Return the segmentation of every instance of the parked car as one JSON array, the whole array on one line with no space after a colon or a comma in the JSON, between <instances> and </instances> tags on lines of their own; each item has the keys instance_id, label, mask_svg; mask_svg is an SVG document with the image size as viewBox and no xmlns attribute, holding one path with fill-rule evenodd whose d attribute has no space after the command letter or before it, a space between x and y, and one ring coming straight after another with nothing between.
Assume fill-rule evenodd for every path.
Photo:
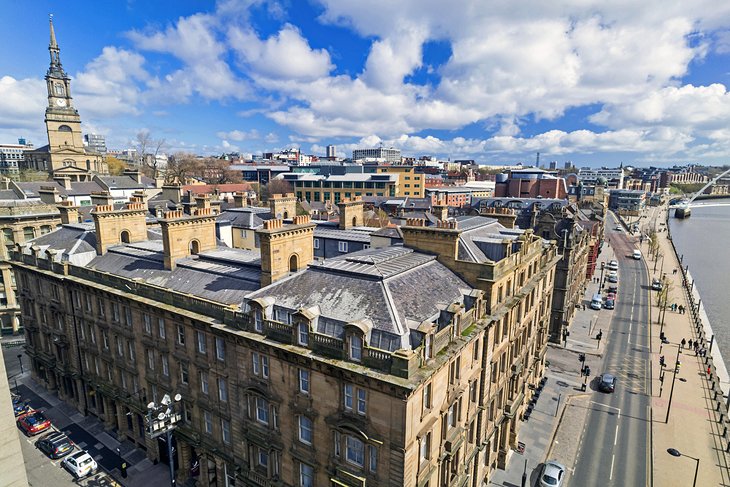
<instances>
[{"instance_id":1,"label":"parked car","mask_svg":"<svg viewBox=\"0 0 730 487\"><path fill-rule=\"evenodd\" d=\"M13 408L15 417L17 417L31 410L31 408L24 402L20 396L14 395L13 394L12 399Z\"/></svg>"},{"instance_id":2,"label":"parked car","mask_svg":"<svg viewBox=\"0 0 730 487\"><path fill-rule=\"evenodd\" d=\"M617 271L610 271L608 275L607 279L609 283L617 283L618 281L618 275Z\"/></svg>"},{"instance_id":3,"label":"parked car","mask_svg":"<svg viewBox=\"0 0 730 487\"><path fill-rule=\"evenodd\" d=\"M611 284L613 285L609 285L607 289L609 294L617 295L618 290L618 286L615 284Z\"/></svg>"},{"instance_id":4,"label":"parked car","mask_svg":"<svg viewBox=\"0 0 730 487\"><path fill-rule=\"evenodd\" d=\"M637 249L633 251L633 256L632 254L633 259L637 260L641 260L642 256L641 251Z\"/></svg>"},{"instance_id":5,"label":"parked car","mask_svg":"<svg viewBox=\"0 0 730 487\"><path fill-rule=\"evenodd\" d=\"M654 278L652 281L651 287L653 290L660 291L662 290L662 282L660 279Z\"/></svg>"},{"instance_id":6,"label":"parked car","mask_svg":"<svg viewBox=\"0 0 730 487\"><path fill-rule=\"evenodd\" d=\"M603 392L611 393L614 392L616 383L616 377L611 374L606 373L599 375L598 389Z\"/></svg>"},{"instance_id":7,"label":"parked car","mask_svg":"<svg viewBox=\"0 0 730 487\"><path fill-rule=\"evenodd\" d=\"M617 271L619 266L618 267L618 262L615 260L611 260L606 266L608 270L610 270Z\"/></svg>"},{"instance_id":8,"label":"parked car","mask_svg":"<svg viewBox=\"0 0 730 487\"><path fill-rule=\"evenodd\" d=\"M607 298L603 306L604 306L605 309L609 309L610 310L615 308L615 303L614 299L609 299Z\"/></svg>"},{"instance_id":9,"label":"parked car","mask_svg":"<svg viewBox=\"0 0 730 487\"><path fill-rule=\"evenodd\" d=\"M618 225L614 227L614 230L620 233L623 232L623 228L619 225Z\"/></svg>"},{"instance_id":10,"label":"parked car","mask_svg":"<svg viewBox=\"0 0 730 487\"><path fill-rule=\"evenodd\" d=\"M560 487L563 483L566 469L563 465L554 460L548 460L543 466L539 479L539 483L540 487Z\"/></svg>"},{"instance_id":11,"label":"parked car","mask_svg":"<svg viewBox=\"0 0 730 487\"><path fill-rule=\"evenodd\" d=\"M596 293L592 298L590 305L591 309L598 310L602 309L602 304L603 300L601 295L600 293Z\"/></svg>"},{"instance_id":12,"label":"parked car","mask_svg":"<svg viewBox=\"0 0 730 487\"><path fill-rule=\"evenodd\" d=\"M53 459L58 459L70 453L74 450L74 444L65 434L55 431L48 434L39 439L36 443L36 447Z\"/></svg>"},{"instance_id":13,"label":"parked car","mask_svg":"<svg viewBox=\"0 0 730 487\"><path fill-rule=\"evenodd\" d=\"M27 435L31 436L47 430L51 427L51 422L40 410L32 410L17 417L17 424Z\"/></svg>"},{"instance_id":14,"label":"parked car","mask_svg":"<svg viewBox=\"0 0 730 487\"><path fill-rule=\"evenodd\" d=\"M95 473L98 468L96 461L85 451L81 450L70 455L65 458L62 463L65 468L77 479L79 479L88 475Z\"/></svg>"}]
</instances>

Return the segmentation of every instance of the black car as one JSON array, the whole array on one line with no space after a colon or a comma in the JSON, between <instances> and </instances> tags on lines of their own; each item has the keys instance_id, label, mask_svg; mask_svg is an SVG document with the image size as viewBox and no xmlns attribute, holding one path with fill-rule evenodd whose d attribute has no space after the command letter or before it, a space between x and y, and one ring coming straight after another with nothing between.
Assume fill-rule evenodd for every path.
<instances>
[{"instance_id":1,"label":"black car","mask_svg":"<svg viewBox=\"0 0 730 487\"><path fill-rule=\"evenodd\" d=\"M74 450L74 443L64 434L60 432L52 432L39 439L36 443L36 447L48 455L50 458L55 459L61 458L70 453Z\"/></svg>"},{"instance_id":2,"label":"black car","mask_svg":"<svg viewBox=\"0 0 730 487\"><path fill-rule=\"evenodd\" d=\"M598 388L600 391L610 393L614 392L616 383L616 377L607 373L605 373L599 376Z\"/></svg>"},{"instance_id":3,"label":"black car","mask_svg":"<svg viewBox=\"0 0 730 487\"><path fill-rule=\"evenodd\" d=\"M608 293L611 294L617 294L618 290L618 286L615 284L613 284L608 286Z\"/></svg>"}]
</instances>

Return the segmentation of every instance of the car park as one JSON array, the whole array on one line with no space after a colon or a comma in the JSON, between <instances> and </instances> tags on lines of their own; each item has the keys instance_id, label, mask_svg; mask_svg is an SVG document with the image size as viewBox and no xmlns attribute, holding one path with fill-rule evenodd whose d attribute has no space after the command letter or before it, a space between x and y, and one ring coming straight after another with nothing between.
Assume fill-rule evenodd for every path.
<instances>
[{"instance_id":1,"label":"car park","mask_svg":"<svg viewBox=\"0 0 730 487\"><path fill-rule=\"evenodd\" d=\"M77 480L91 474L95 473L98 468L96 461L85 451L81 450L67 456L63 461L62 464Z\"/></svg>"},{"instance_id":2,"label":"car park","mask_svg":"<svg viewBox=\"0 0 730 487\"><path fill-rule=\"evenodd\" d=\"M32 410L31 411L20 415L17 419L17 424L27 435L31 436L43 432L51 427L51 422L40 410Z\"/></svg>"},{"instance_id":3,"label":"car park","mask_svg":"<svg viewBox=\"0 0 730 487\"><path fill-rule=\"evenodd\" d=\"M36 447L42 451L52 459L57 459L69 454L74 450L74 443L64 434L58 431L54 431L39 439L36 443Z\"/></svg>"},{"instance_id":4,"label":"car park","mask_svg":"<svg viewBox=\"0 0 730 487\"><path fill-rule=\"evenodd\" d=\"M606 373L599 375L598 388L601 392L614 393L616 382L616 377L611 374Z\"/></svg>"},{"instance_id":5,"label":"car park","mask_svg":"<svg viewBox=\"0 0 730 487\"><path fill-rule=\"evenodd\" d=\"M662 281L660 279L654 278L651 285L652 290L661 291L663 286L662 283Z\"/></svg>"},{"instance_id":6,"label":"car park","mask_svg":"<svg viewBox=\"0 0 730 487\"><path fill-rule=\"evenodd\" d=\"M548 460L543 466L539 479L539 483L540 487L559 487L563 485L563 481L565 477L566 467L554 460Z\"/></svg>"},{"instance_id":7,"label":"car park","mask_svg":"<svg viewBox=\"0 0 730 487\"><path fill-rule=\"evenodd\" d=\"M609 271L617 271L619 266L618 267L618 262L615 260L611 260L606 266Z\"/></svg>"}]
</instances>

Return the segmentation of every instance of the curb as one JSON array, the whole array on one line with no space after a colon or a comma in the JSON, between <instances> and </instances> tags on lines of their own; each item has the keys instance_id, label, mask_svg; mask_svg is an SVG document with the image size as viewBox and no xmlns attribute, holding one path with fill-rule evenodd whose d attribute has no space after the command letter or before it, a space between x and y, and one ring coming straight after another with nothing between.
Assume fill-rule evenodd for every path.
<instances>
[{"instance_id":1,"label":"curb","mask_svg":"<svg viewBox=\"0 0 730 487\"><path fill-rule=\"evenodd\" d=\"M592 394L588 393L578 393L576 394L572 394L568 396L563 405L562 410L553 430L551 434L550 441L550 445L543 460L543 464L551 456L556 436L560 426L563 420L565 412L567 409L570 403L574 398L583 397L588 397Z\"/></svg>"}]
</instances>

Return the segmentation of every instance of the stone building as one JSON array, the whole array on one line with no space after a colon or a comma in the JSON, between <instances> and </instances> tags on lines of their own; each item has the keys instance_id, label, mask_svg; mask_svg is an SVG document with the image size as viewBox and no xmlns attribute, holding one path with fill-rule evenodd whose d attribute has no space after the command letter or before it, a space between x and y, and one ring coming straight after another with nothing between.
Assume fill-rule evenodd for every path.
<instances>
[{"instance_id":1,"label":"stone building","mask_svg":"<svg viewBox=\"0 0 730 487\"><path fill-rule=\"evenodd\" d=\"M164 213L159 241L136 229L140 203L132 200L123 211L97 205L93 224L68 225L15 250L13 257L33 377L81 412L100 417L108 429L146 448L149 458L168 462L164 443L144 436L146 403L180 392L183 423L175 430L177 479L196 476L199 485L364 486L484 485L493 469L503 467L516 444L519 427L534 387L543 374L556 255L555 246L530 232L506 228L491 218L467 217L426 228L419 219L402 228L406 247L373 248L320 262L313 262L313 225L306 216L295 216L288 225L280 219L266 220L259 232L260 251L215 247L215 220L205 206L187 216L178 210Z\"/></svg>"},{"instance_id":2,"label":"stone building","mask_svg":"<svg viewBox=\"0 0 730 487\"><path fill-rule=\"evenodd\" d=\"M73 99L71 95L71 80L63 68L60 57L60 49L57 42L52 19L50 19L50 41L49 45L50 65L45 77L47 85L48 103L45 113L45 120L49 144L28 152L21 168L47 172L55 177L64 176L69 177L71 181L90 181L94 174L108 174L108 169L102 155L84 146L81 128L81 119L78 111L73 105Z\"/></svg>"}]
</instances>

